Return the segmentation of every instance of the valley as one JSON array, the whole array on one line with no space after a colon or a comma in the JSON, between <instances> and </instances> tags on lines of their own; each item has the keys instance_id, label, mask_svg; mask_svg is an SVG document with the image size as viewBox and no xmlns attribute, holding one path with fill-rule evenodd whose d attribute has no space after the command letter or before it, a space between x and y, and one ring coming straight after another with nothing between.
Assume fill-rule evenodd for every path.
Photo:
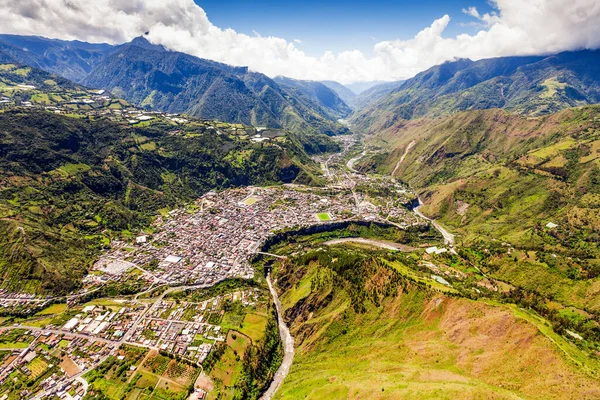
<instances>
[{"instance_id":1,"label":"valley","mask_svg":"<svg viewBox=\"0 0 600 400\"><path fill-rule=\"evenodd\" d=\"M111 37L110 44L0 33L0 399L98 400L455 399L600 399L600 50L590 46L500 52L498 58L420 57L417 46L452 48L452 40L439 36L449 21L447 14L412 39L377 43L371 59L356 51L306 58L301 38L291 42L254 31L252 36L214 27L192 1L182 14L158 13L161 36L138 20L125 35ZM168 24L192 16L197 43L169 48ZM461 13L488 25L473 40L492 33L502 14L478 12L473 5ZM221 45L234 36L243 41L244 51ZM146 10L143 2L122 12L119 18ZM243 65L245 51L266 55ZM234 66L205 58L216 51ZM221 36L222 44L203 41L208 34ZM290 76L273 73L288 64ZM325 66L340 63L335 75Z\"/></svg>"}]
</instances>

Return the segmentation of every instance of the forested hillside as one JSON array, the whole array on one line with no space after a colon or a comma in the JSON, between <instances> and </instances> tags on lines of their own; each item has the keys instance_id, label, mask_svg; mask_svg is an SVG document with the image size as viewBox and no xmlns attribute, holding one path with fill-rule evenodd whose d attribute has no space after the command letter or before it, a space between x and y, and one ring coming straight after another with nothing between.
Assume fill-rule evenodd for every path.
<instances>
[{"instance_id":1,"label":"forested hillside","mask_svg":"<svg viewBox=\"0 0 600 400\"><path fill-rule=\"evenodd\" d=\"M201 118L272 128L284 128L293 131L309 152L319 152L321 148L332 149L336 146L326 137L348 133L348 129L335 121L351 112L348 106L332 91L320 83L314 82L318 87L307 91L288 85L280 85L261 73L251 72L245 67L236 67L168 50L162 46L150 44L143 36L121 45L93 44L75 41L66 41L26 36L0 35L0 62L13 62L39 68L93 88L108 90L114 95L145 109L187 114ZM294 81L306 87L313 85L303 81Z\"/></svg>"}]
</instances>

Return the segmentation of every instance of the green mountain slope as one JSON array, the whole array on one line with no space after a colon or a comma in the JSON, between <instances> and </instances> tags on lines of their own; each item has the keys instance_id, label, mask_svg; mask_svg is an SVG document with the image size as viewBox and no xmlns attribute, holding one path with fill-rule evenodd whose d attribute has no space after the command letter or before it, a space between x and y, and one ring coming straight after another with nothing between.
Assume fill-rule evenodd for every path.
<instances>
[{"instance_id":1,"label":"green mountain slope","mask_svg":"<svg viewBox=\"0 0 600 400\"><path fill-rule=\"evenodd\" d=\"M354 108L354 101L358 95L347 87L337 82L333 81L321 81L321 83L327 87L335 92L343 102L347 104L350 108Z\"/></svg>"},{"instance_id":2,"label":"green mountain slope","mask_svg":"<svg viewBox=\"0 0 600 400\"><path fill-rule=\"evenodd\" d=\"M373 131L388 127L402 119L406 120L423 116L433 116L446 115L462 110L499 108L525 115L542 115L552 113L570 107L600 102L600 51L589 51L567 52L549 56L507 57L480 60L475 62L465 59L447 63L433 67L408 80L399 87L389 90L386 94L353 115L353 122L363 128Z\"/></svg>"},{"instance_id":3,"label":"green mountain slope","mask_svg":"<svg viewBox=\"0 0 600 400\"><path fill-rule=\"evenodd\" d=\"M34 36L6 35L0 35L0 50L19 62L31 66L47 71L74 81L81 81L91 70L110 50L113 46L106 44L93 44L77 41L65 41Z\"/></svg>"},{"instance_id":4,"label":"green mountain slope","mask_svg":"<svg viewBox=\"0 0 600 400\"><path fill-rule=\"evenodd\" d=\"M331 118L338 119L346 117L351 111L350 107L340 98L336 92L322 83L314 81L305 81L279 76L273 79L278 85L299 96L304 96L309 100L319 105Z\"/></svg>"},{"instance_id":5,"label":"green mountain slope","mask_svg":"<svg viewBox=\"0 0 600 400\"><path fill-rule=\"evenodd\" d=\"M416 268L415 256L384 253L372 253L350 248L333 248L311 252L277 264L277 281L285 312L296 346L294 363L275 399L330 399L334 398L405 399L433 398L438 399L502 399L535 398L541 399L594 398L600 394L599 382L582 367L573 365L571 357L583 357L591 368L599 368L593 357L587 357L521 308L445 295L409 280L398 272ZM566 346L570 351L565 354L558 346Z\"/></svg>"},{"instance_id":6,"label":"green mountain slope","mask_svg":"<svg viewBox=\"0 0 600 400\"><path fill-rule=\"evenodd\" d=\"M76 288L84 272L102 247L114 236L125 235L149 225L160 209L174 207L196 198L209 190L243 185L291 182L297 179L307 183L312 176L311 162L293 134L261 143L253 142L247 138L257 133L254 127L191 119L183 125L157 116L150 122L131 124L126 120L116 120L102 108L95 111L88 104L84 109L67 108L71 115L61 115L44 111L53 97L67 98L83 91L78 85L61 87L56 83L62 79L32 68L5 65L0 67L0 94L9 96L16 105L0 112L0 272L3 278L1 289L42 293L64 293ZM22 96L28 96L34 106L18 107ZM11 78L31 86L36 85L36 89L20 88ZM72 105L67 99L62 107ZM43 100L39 105L32 97Z\"/></svg>"},{"instance_id":7,"label":"green mountain slope","mask_svg":"<svg viewBox=\"0 0 600 400\"><path fill-rule=\"evenodd\" d=\"M176 52L167 51L161 46L152 45L143 38L138 38L130 43L120 46L100 62L82 82L88 86L102 88L141 107L175 113L185 113L197 117L277 128L283 127L297 133L307 143L312 140L312 136L320 134L333 135L346 133L347 129L340 125L311 98L299 95L289 88L281 88L275 82L264 75L250 72L244 67L233 67Z\"/></svg>"},{"instance_id":8,"label":"green mountain slope","mask_svg":"<svg viewBox=\"0 0 600 400\"><path fill-rule=\"evenodd\" d=\"M335 121L342 115L348 114L350 110L333 92L324 87L313 95L285 85L281 87L263 74L249 72L246 67L234 67L176 52L168 51L162 46L153 45L143 38L136 38L132 42L117 46L64 41L30 36L0 35L0 61L24 64L48 71L88 86L111 91L114 95L146 109L183 113L203 118L275 128L285 128L294 132L310 152L336 149L335 143L320 135L330 136L347 133L347 129Z\"/></svg>"},{"instance_id":9,"label":"green mountain slope","mask_svg":"<svg viewBox=\"0 0 600 400\"><path fill-rule=\"evenodd\" d=\"M546 299L544 312L548 312L559 305L578 308L584 315L600 315L600 153L600 106L589 106L565 111L545 117L527 118L497 110L468 111L444 118L414 120L394 126L371 138L373 144L392 151L381 152L370 161L382 173L393 173L419 191L424 202L423 213L437 218L456 235L459 248L469 248L474 254L464 255L492 277ZM410 143L414 143L402 163L398 164Z\"/></svg>"}]
</instances>

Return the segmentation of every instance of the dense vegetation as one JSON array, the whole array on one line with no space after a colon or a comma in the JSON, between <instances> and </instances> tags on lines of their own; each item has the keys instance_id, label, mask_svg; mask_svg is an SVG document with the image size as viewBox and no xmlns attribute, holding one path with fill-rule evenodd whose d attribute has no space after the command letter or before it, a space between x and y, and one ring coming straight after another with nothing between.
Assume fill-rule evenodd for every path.
<instances>
[{"instance_id":1,"label":"dense vegetation","mask_svg":"<svg viewBox=\"0 0 600 400\"><path fill-rule=\"evenodd\" d=\"M3 276L2 288L61 293L74 289L93 257L114 234L128 234L149 224L160 209L173 207L195 198L209 190L241 185L290 182L299 176L303 180L310 180L310 173L302 163L310 163L304 152L294 144L294 140L279 141L277 145L250 142L234 136L217 135L209 123L192 123L175 131L172 125L159 123L154 125L133 127L107 121L65 117L43 112L8 111L0 114L0 269Z\"/></svg>"}]
</instances>

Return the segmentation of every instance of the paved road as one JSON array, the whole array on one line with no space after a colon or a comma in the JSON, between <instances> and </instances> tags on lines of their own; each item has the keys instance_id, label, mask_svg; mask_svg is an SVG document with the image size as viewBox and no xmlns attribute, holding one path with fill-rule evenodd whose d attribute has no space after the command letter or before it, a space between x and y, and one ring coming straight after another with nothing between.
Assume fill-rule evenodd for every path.
<instances>
[{"instance_id":1,"label":"paved road","mask_svg":"<svg viewBox=\"0 0 600 400\"><path fill-rule=\"evenodd\" d=\"M370 239L358 237L354 238L343 238L330 240L322 244L327 245L332 245L350 242L366 244L390 250L397 250L406 252L415 250L415 248L401 244L389 241Z\"/></svg>"},{"instance_id":2,"label":"paved road","mask_svg":"<svg viewBox=\"0 0 600 400\"><path fill-rule=\"evenodd\" d=\"M428 221L441 233L444 238L444 243L452 247L454 246L454 235L449 232L442 226L436 221L426 216L419 210L423 203L419 197L418 199L419 203L418 207L414 208L414 213Z\"/></svg>"},{"instance_id":3,"label":"paved road","mask_svg":"<svg viewBox=\"0 0 600 400\"><path fill-rule=\"evenodd\" d=\"M283 318L283 309L277 293L271 282L270 275L269 273L266 278L276 308L279 330L281 339L284 345L284 357L282 363L276 373L268 389L261 398L261 400L270 400L276 392L289 372L294 358L294 340Z\"/></svg>"}]
</instances>

